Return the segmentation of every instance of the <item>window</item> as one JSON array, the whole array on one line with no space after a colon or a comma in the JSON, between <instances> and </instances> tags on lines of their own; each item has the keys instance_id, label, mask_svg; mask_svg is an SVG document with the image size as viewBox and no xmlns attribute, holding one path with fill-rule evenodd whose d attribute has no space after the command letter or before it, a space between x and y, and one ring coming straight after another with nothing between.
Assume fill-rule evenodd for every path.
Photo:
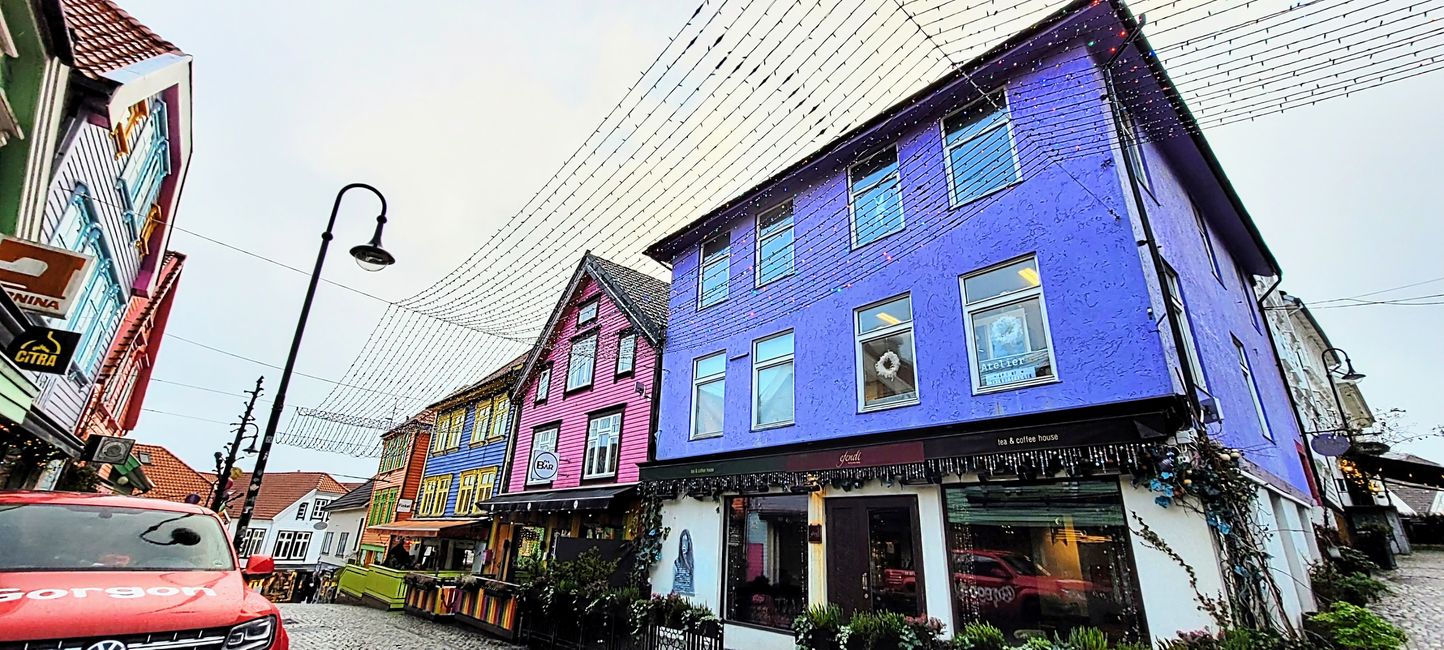
<instances>
[{"instance_id":1,"label":"window","mask_svg":"<svg viewBox=\"0 0 1444 650\"><path fill-rule=\"evenodd\" d=\"M275 560L305 560L312 533L303 531L280 531L272 554Z\"/></svg>"},{"instance_id":2,"label":"window","mask_svg":"<svg viewBox=\"0 0 1444 650\"><path fill-rule=\"evenodd\" d=\"M728 498L726 508L726 533L725 620L790 631L793 619L806 610L808 598L808 495L769 495Z\"/></svg>"},{"instance_id":3,"label":"window","mask_svg":"<svg viewBox=\"0 0 1444 650\"><path fill-rule=\"evenodd\" d=\"M725 384L726 352L720 352L709 356L697 359L694 364L692 430L691 439L699 439L721 435L723 431Z\"/></svg>"},{"instance_id":4,"label":"window","mask_svg":"<svg viewBox=\"0 0 1444 650\"><path fill-rule=\"evenodd\" d=\"M566 390L570 391L591 386L593 381L597 341L596 331L572 342L568 363L568 372L566 386Z\"/></svg>"},{"instance_id":5,"label":"window","mask_svg":"<svg viewBox=\"0 0 1444 650\"><path fill-rule=\"evenodd\" d=\"M432 453L439 453L459 448L461 435L465 417L465 409L458 408L444 413L437 418L432 441Z\"/></svg>"},{"instance_id":6,"label":"window","mask_svg":"<svg viewBox=\"0 0 1444 650\"><path fill-rule=\"evenodd\" d=\"M170 173L170 150L168 142L166 104L156 99L147 105L142 103L137 114L147 115L139 133L132 141L126 142L123 148L130 152L117 180L128 209L127 213L138 235L141 228L140 221L145 218L158 195L163 179ZM130 138L130 129L126 129L121 137Z\"/></svg>"},{"instance_id":7,"label":"window","mask_svg":"<svg viewBox=\"0 0 1444 650\"><path fill-rule=\"evenodd\" d=\"M793 270L793 205L790 201L760 214L757 218L757 243L758 251L757 270L757 285L760 286L791 274Z\"/></svg>"},{"instance_id":8,"label":"window","mask_svg":"<svg viewBox=\"0 0 1444 650\"><path fill-rule=\"evenodd\" d=\"M527 485L550 484L558 471L556 455L555 457L559 426L550 426L534 430L533 435L527 481Z\"/></svg>"},{"instance_id":9,"label":"window","mask_svg":"<svg viewBox=\"0 0 1444 650\"><path fill-rule=\"evenodd\" d=\"M484 513L486 509L481 503L488 500L494 495L497 470L495 467L484 468L463 472L460 476L458 493L455 508L455 514L459 515L478 514Z\"/></svg>"},{"instance_id":10,"label":"window","mask_svg":"<svg viewBox=\"0 0 1444 650\"><path fill-rule=\"evenodd\" d=\"M589 418L587 443L584 461L583 479L602 478L615 476L618 463L620 430L622 417L620 412Z\"/></svg>"},{"instance_id":11,"label":"window","mask_svg":"<svg viewBox=\"0 0 1444 650\"><path fill-rule=\"evenodd\" d=\"M1221 271L1206 223L1205 222L1203 213L1196 204L1190 201L1190 206L1194 214L1196 226L1202 241L1203 248L1209 261L1211 269L1215 277L1222 281Z\"/></svg>"},{"instance_id":12,"label":"window","mask_svg":"<svg viewBox=\"0 0 1444 650\"><path fill-rule=\"evenodd\" d=\"M492 407L492 401L482 401L476 407L473 428L471 434L471 445L478 445L486 441L491 421Z\"/></svg>"},{"instance_id":13,"label":"window","mask_svg":"<svg viewBox=\"0 0 1444 650\"><path fill-rule=\"evenodd\" d=\"M325 509L330 502L330 499L316 499L312 507L311 519L316 520L327 520L329 516Z\"/></svg>"},{"instance_id":14,"label":"window","mask_svg":"<svg viewBox=\"0 0 1444 650\"><path fill-rule=\"evenodd\" d=\"M1183 364L1189 371L1199 389L1207 392L1207 383L1201 365L1201 361L1193 335L1182 292L1179 278L1176 272L1165 264L1164 270L1167 279L1168 303L1170 313L1177 323L1183 339L1183 349L1179 351Z\"/></svg>"},{"instance_id":15,"label":"window","mask_svg":"<svg viewBox=\"0 0 1444 650\"><path fill-rule=\"evenodd\" d=\"M578 327L591 323L597 319L599 306L599 299L592 299L592 300L580 306L578 312L577 323Z\"/></svg>"},{"instance_id":16,"label":"window","mask_svg":"<svg viewBox=\"0 0 1444 650\"><path fill-rule=\"evenodd\" d=\"M508 431L509 423L509 399L504 396L496 398L492 411L493 415L489 440L497 440L505 437Z\"/></svg>"},{"instance_id":17,"label":"window","mask_svg":"<svg viewBox=\"0 0 1444 650\"><path fill-rule=\"evenodd\" d=\"M266 533L266 529L262 528L247 528L238 554L243 558L260 553Z\"/></svg>"},{"instance_id":18,"label":"window","mask_svg":"<svg viewBox=\"0 0 1444 650\"><path fill-rule=\"evenodd\" d=\"M901 191L897 153L895 148L890 147L861 160L849 169L850 193L850 207L852 211L852 235L854 247L860 247L901 230L904 224L901 202Z\"/></svg>"},{"instance_id":19,"label":"window","mask_svg":"<svg viewBox=\"0 0 1444 650\"><path fill-rule=\"evenodd\" d=\"M972 350L971 361L976 392L1048 381L1056 377L1041 280L1036 258L1029 257L966 276L962 280L965 313Z\"/></svg>"},{"instance_id":20,"label":"window","mask_svg":"<svg viewBox=\"0 0 1444 650\"><path fill-rule=\"evenodd\" d=\"M1087 481L1026 485L980 484L944 488L947 544L953 588L955 627L980 619L1001 628L1009 639L1019 630L1046 630L1065 638L1073 627L1089 626L1101 629L1113 642L1146 637L1122 499L1117 482Z\"/></svg>"},{"instance_id":21,"label":"window","mask_svg":"<svg viewBox=\"0 0 1444 650\"><path fill-rule=\"evenodd\" d=\"M1255 329L1262 333L1262 323L1260 319L1260 312L1257 303L1258 298L1251 276L1240 266L1234 266L1238 275L1244 298L1244 307L1249 313L1253 322ZM1301 365L1308 365L1303 363L1301 360Z\"/></svg>"},{"instance_id":22,"label":"window","mask_svg":"<svg viewBox=\"0 0 1444 650\"><path fill-rule=\"evenodd\" d=\"M494 496L495 492L497 473L496 468L490 468L481 472L477 492L476 501L481 502L489 500Z\"/></svg>"},{"instance_id":23,"label":"window","mask_svg":"<svg viewBox=\"0 0 1444 650\"><path fill-rule=\"evenodd\" d=\"M78 185L50 243L71 251L96 257L95 268L86 280L72 307L63 329L82 333L71 363L71 370L84 378L91 378L98 369L114 336L125 306L126 297L115 271L112 259L84 185Z\"/></svg>"},{"instance_id":24,"label":"window","mask_svg":"<svg viewBox=\"0 0 1444 650\"><path fill-rule=\"evenodd\" d=\"M399 498L400 488L391 488L378 491L373 495L372 502L367 514L368 525L377 525L394 521L394 512Z\"/></svg>"},{"instance_id":25,"label":"window","mask_svg":"<svg viewBox=\"0 0 1444 650\"><path fill-rule=\"evenodd\" d=\"M866 410L916 402L918 397L910 295L904 295L885 302L857 310L855 314L858 372L859 409Z\"/></svg>"},{"instance_id":26,"label":"window","mask_svg":"<svg viewBox=\"0 0 1444 650\"><path fill-rule=\"evenodd\" d=\"M334 532L329 531L324 533L322 542L321 551L322 554L330 554L330 550L333 542Z\"/></svg>"},{"instance_id":27,"label":"window","mask_svg":"<svg viewBox=\"0 0 1444 650\"><path fill-rule=\"evenodd\" d=\"M399 435L386 440L383 445L383 451L378 471L382 473L392 471L400 468L404 465L411 442L410 435Z\"/></svg>"},{"instance_id":28,"label":"window","mask_svg":"<svg viewBox=\"0 0 1444 650\"><path fill-rule=\"evenodd\" d=\"M300 520L304 520L306 516L308 504L304 502L298 504L296 519Z\"/></svg>"},{"instance_id":29,"label":"window","mask_svg":"<svg viewBox=\"0 0 1444 650\"><path fill-rule=\"evenodd\" d=\"M792 423L794 418L794 358L793 331L787 332L756 341L753 346L753 427L779 426Z\"/></svg>"},{"instance_id":30,"label":"window","mask_svg":"<svg viewBox=\"0 0 1444 650\"><path fill-rule=\"evenodd\" d=\"M549 362L538 371L535 395L535 402L540 403L545 402L549 393L549 385L551 377L552 366Z\"/></svg>"},{"instance_id":31,"label":"window","mask_svg":"<svg viewBox=\"0 0 1444 650\"><path fill-rule=\"evenodd\" d=\"M702 244L699 278L699 309L708 307L724 301L728 296L728 285L730 277L730 233L725 232Z\"/></svg>"},{"instance_id":32,"label":"window","mask_svg":"<svg viewBox=\"0 0 1444 650\"><path fill-rule=\"evenodd\" d=\"M424 517L437 517L444 516L452 482L452 475L430 477L423 480L419 496L416 511L417 516Z\"/></svg>"},{"instance_id":33,"label":"window","mask_svg":"<svg viewBox=\"0 0 1444 650\"><path fill-rule=\"evenodd\" d=\"M339 534L334 555L344 557L347 555L348 547L348 543L349 531L344 531Z\"/></svg>"},{"instance_id":34,"label":"window","mask_svg":"<svg viewBox=\"0 0 1444 650\"><path fill-rule=\"evenodd\" d=\"M1018 180L1018 163L1010 125L1010 113L1005 93L1001 91L977 101L943 119L944 145L950 182L952 206L961 205L1008 185Z\"/></svg>"},{"instance_id":35,"label":"window","mask_svg":"<svg viewBox=\"0 0 1444 650\"><path fill-rule=\"evenodd\" d=\"M1130 173L1137 182L1151 195L1153 190L1147 166L1144 157L1144 149L1140 140L1140 135L1136 128L1131 115L1121 110L1118 114L1122 133L1122 142L1124 149L1124 157Z\"/></svg>"},{"instance_id":36,"label":"window","mask_svg":"<svg viewBox=\"0 0 1444 650\"><path fill-rule=\"evenodd\" d=\"M622 333L619 337L617 358L615 374L619 376L629 373L633 371L635 362L636 340L636 334L633 330Z\"/></svg>"},{"instance_id":37,"label":"window","mask_svg":"<svg viewBox=\"0 0 1444 650\"><path fill-rule=\"evenodd\" d=\"M463 515L472 513L475 500L475 493L479 476L474 470L460 473L459 486L454 511L456 515Z\"/></svg>"},{"instance_id":38,"label":"window","mask_svg":"<svg viewBox=\"0 0 1444 650\"><path fill-rule=\"evenodd\" d=\"M1273 441L1274 437L1269 426L1256 381L1252 373L1244 346L1235 338L1233 342L1237 352L1240 369L1243 379L1250 392L1261 433L1266 439Z\"/></svg>"}]
</instances>

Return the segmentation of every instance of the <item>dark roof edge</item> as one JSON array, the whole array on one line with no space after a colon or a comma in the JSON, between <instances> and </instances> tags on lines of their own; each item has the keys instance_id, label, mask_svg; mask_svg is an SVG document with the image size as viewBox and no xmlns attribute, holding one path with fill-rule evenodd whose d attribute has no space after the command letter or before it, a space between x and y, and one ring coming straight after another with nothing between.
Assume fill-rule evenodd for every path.
<instances>
[{"instance_id":1,"label":"dark roof edge","mask_svg":"<svg viewBox=\"0 0 1444 650\"><path fill-rule=\"evenodd\" d=\"M521 371L525 359L512 358L505 365L489 373L476 383L453 392L437 401L428 405L426 410L437 410L461 401L467 401L471 398L499 391L496 389L508 387L515 382L515 374Z\"/></svg>"}]
</instances>

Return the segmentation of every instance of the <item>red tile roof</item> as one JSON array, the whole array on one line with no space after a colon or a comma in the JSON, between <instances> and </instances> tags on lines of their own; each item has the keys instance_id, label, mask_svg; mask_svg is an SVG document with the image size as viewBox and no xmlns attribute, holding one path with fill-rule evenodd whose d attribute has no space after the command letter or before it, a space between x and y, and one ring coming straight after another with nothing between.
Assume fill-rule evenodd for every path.
<instances>
[{"instance_id":1,"label":"red tile roof","mask_svg":"<svg viewBox=\"0 0 1444 650\"><path fill-rule=\"evenodd\" d=\"M74 64L77 70L92 78L99 78L104 73L119 69L166 53L181 54L181 50L146 27L111 0L61 0L64 22L69 31L72 44Z\"/></svg>"},{"instance_id":2,"label":"red tile roof","mask_svg":"<svg viewBox=\"0 0 1444 650\"><path fill-rule=\"evenodd\" d=\"M211 480L196 471L163 446L137 443L131 453L141 459L143 471L154 487L142 496L177 502L184 502L187 496L193 494L200 496L202 506L210 502L212 486Z\"/></svg>"},{"instance_id":3,"label":"red tile roof","mask_svg":"<svg viewBox=\"0 0 1444 650\"><path fill-rule=\"evenodd\" d=\"M268 520L273 518L312 490L318 490L340 497L351 490L324 472L297 472L267 473L262 480L262 484L252 516L254 520ZM232 493L236 496L227 504L227 514L233 519L239 517L243 507L245 492L250 480L250 473L244 473L236 480Z\"/></svg>"}]
</instances>

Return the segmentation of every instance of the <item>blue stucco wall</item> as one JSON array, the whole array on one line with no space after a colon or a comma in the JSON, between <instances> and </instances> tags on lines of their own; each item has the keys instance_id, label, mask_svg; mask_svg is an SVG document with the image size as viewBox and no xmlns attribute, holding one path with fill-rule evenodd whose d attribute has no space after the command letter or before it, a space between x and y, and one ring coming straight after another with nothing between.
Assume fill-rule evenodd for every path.
<instances>
[{"instance_id":1,"label":"blue stucco wall","mask_svg":"<svg viewBox=\"0 0 1444 650\"><path fill-rule=\"evenodd\" d=\"M760 200L737 207L728 225L732 238L729 300L699 313L696 307L698 254L696 245L676 255L656 456L659 460L1125 401L1174 393L1159 334L1149 313L1150 293L1112 155L1106 147L1080 142L1079 127L1104 139L1109 120L1104 102L1077 99L1101 97L1103 86L1095 67L1075 50L1054 55L1038 72L1023 73L1009 81L1008 97L1024 179L1013 187L956 208L949 207L939 119L968 100L957 84L938 93L959 99L908 117L898 143L906 228L901 232L852 251L844 165L853 157L806 177L783 179ZM1026 254L1038 256L1059 382L975 396L971 384L959 276ZM858 413L853 315L856 308L904 292L912 292L920 403L878 412ZM751 343L756 339L790 328L796 330L796 424L780 428L751 431ZM754 290L754 214L790 197L795 201L796 274ZM717 438L689 441L693 359L724 349L728 352L724 434ZM1057 111L1057 97L1071 97L1069 111ZM870 136L869 147L881 146L891 138Z\"/></svg>"},{"instance_id":2,"label":"blue stucco wall","mask_svg":"<svg viewBox=\"0 0 1444 650\"><path fill-rule=\"evenodd\" d=\"M422 479L449 474L453 477L445 508L444 516L456 516L455 506L460 484L459 473L466 471L495 466L498 470L495 492L500 494L503 484L501 469L506 457L507 441L512 433L510 422L514 420L514 409L508 409L509 422L506 429L507 434L499 439L475 446L471 444L474 435L484 439L486 434L475 430L477 405L483 401L492 401L499 394L494 392L470 400L459 405L465 413L459 449L452 451L428 455ZM439 411L438 416L459 407L454 405Z\"/></svg>"}]
</instances>

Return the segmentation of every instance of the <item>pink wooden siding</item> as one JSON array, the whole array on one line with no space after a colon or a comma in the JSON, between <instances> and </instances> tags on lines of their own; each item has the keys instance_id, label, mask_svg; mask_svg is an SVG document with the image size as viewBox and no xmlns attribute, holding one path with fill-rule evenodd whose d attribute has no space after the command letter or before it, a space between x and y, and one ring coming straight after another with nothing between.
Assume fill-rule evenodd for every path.
<instances>
[{"instance_id":1,"label":"pink wooden siding","mask_svg":"<svg viewBox=\"0 0 1444 650\"><path fill-rule=\"evenodd\" d=\"M636 340L635 367L631 374L617 377L615 372L620 332L634 326L589 275L583 278L547 342L550 346L533 369L519 398L520 410L515 457L510 468L509 491L527 490L526 478L529 465L533 430L539 425L561 422L557 445L559 468L557 476L549 486L531 486L531 489L570 488L582 485L583 461L590 413L624 407L616 483L635 483L638 477L638 464L647 460L652 416L651 400L657 395L654 384L657 353L639 331ZM572 336L599 327L597 356L592 387L569 394L564 393ZM579 330L576 323L578 305L599 295L598 324L590 324ZM548 399L540 405L535 402L537 374L549 361L552 367ZM635 382L643 383L645 395L638 395ZM612 479L596 479L585 483L613 483Z\"/></svg>"}]
</instances>

